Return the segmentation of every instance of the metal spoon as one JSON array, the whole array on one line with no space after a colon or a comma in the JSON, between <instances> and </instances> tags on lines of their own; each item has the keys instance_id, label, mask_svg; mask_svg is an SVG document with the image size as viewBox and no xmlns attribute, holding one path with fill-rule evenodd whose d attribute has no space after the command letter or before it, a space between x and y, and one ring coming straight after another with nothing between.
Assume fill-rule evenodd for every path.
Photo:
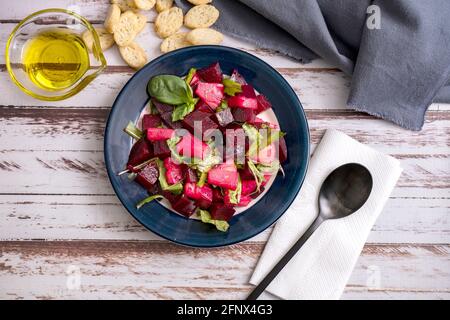
<instances>
[{"instance_id":1,"label":"metal spoon","mask_svg":"<svg viewBox=\"0 0 450 320\"><path fill-rule=\"evenodd\" d=\"M297 242L291 248L265 277L254 289L246 300L256 300L259 296L297 252L324 220L333 219L337 219L345 217L357 211L367 200L372 190L373 182L371 175L367 168L359 164L354 163L350 163L341 166L336 169L325 179L320 190L318 199L319 207L319 214L312 224Z\"/></svg>"}]
</instances>

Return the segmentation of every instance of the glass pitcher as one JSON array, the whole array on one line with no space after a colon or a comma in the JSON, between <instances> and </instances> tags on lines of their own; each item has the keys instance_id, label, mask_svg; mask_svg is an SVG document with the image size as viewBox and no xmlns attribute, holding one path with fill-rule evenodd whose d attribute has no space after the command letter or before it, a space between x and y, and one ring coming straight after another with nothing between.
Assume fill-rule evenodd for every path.
<instances>
[{"instance_id":1,"label":"glass pitcher","mask_svg":"<svg viewBox=\"0 0 450 320\"><path fill-rule=\"evenodd\" d=\"M106 61L101 48L99 38L93 26L84 18L76 13L63 9L53 8L36 12L28 16L17 25L12 32L7 42L5 55L6 59L6 67L13 82L24 92L38 99L50 101L62 100L72 96L79 92L101 73L106 68ZM28 43L44 32L51 29L60 32L74 34L81 38L81 35L86 31L90 31L93 37L92 50L85 54L88 55L89 64L83 74L72 83L62 88L50 90L37 85L31 79L23 62L25 49Z\"/></svg>"}]
</instances>

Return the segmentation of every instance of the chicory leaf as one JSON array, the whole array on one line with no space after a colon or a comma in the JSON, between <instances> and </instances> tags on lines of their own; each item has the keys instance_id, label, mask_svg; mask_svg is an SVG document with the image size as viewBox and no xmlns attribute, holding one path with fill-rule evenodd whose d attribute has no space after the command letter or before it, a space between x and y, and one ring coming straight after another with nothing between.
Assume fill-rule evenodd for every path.
<instances>
[{"instance_id":1,"label":"chicory leaf","mask_svg":"<svg viewBox=\"0 0 450 320\"><path fill-rule=\"evenodd\" d=\"M257 128L249 124L245 123L244 123L242 127L244 131L248 137L250 141L249 151L248 149L247 155L252 156L257 154L259 150L262 139L263 139L260 133Z\"/></svg>"},{"instance_id":2,"label":"chicory leaf","mask_svg":"<svg viewBox=\"0 0 450 320\"><path fill-rule=\"evenodd\" d=\"M156 194L158 195L153 195L146 198L140 201L136 206L137 209L139 209L146 204L156 199L158 199L165 198L161 195Z\"/></svg>"},{"instance_id":3,"label":"chicory leaf","mask_svg":"<svg viewBox=\"0 0 450 320\"><path fill-rule=\"evenodd\" d=\"M190 84L197 70L195 69L197 68L190 68L189 72L188 73L185 78L185 81L187 85L191 85Z\"/></svg>"},{"instance_id":4,"label":"chicory leaf","mask_svg":"<svg viewBox=\"0 0 450 320\"><path fill-rule=\"evenodd\" d=\"M182 193L183 189L183 184L180 182L177 183L172 185L169 185L167 181L165 176L166 170L164 166L163 161L157 158L156 162L159 170L159 177L158 179L161 186L162 190L167 191L168 191L177 195Z\"/></svg>"},{"instance_id":5,"label":"chicory leaf","mask_svg":"<svg viewBox=\"0 0 450 320\"><path fill-rule=\"evenodd\" d=\"M234 204L238 204L240 201L241 194L242 190L242 184L240 176L238 176L238 184L236 190L230 190L229 193L230 199L230 203Z\"/></svg>"},{"instance_id":6,"label":"chicory leaf","mask_svg":"<svg viewBox=\"0 0 450 320\"><path fill-rule=\"evenodd\" d=\"M129 135L134 138L138 140L142 138L143 136L143 132L137 128L133 122L129 121L128 125L124 128L124 131Z\"/></svg>"},{"instance_id":7,"label":"chicory leaf","mask_svg":"<svg viewBox=\"0 0 450 320\"><path fill-rule=\"evenodd\" d=\"M259 193L261 185L265 179L264 175L258 168L251 160L248 160L247 162L249 170L250 170L254 177L257 185L257 190Z\"/></svg>"},{"instance_id":8,"label":"chicory leaf","mask_svg":"<svg viewBox=\"0 0 450 320\"><path fill-rule=\"evenodd\" d=\"M192 100L188 102L181 105L176 106L173 111L172 114L172 120L173 122L177 121L182 120L189 114L194 111L196 105L199 99L197 98L193 98Z\"/></svg>"},{"instance_id":9,"label":"chicory leaf","mask_svg":"<svg viewBox=\"0 0 450 320\"><path fill-rule=\"evenodd\" d=\"M242 88L241 84L230 79L225 78L224 80L223 78L224 91L227 95L231 96L235 96L236 93L240 93L242 92Z\"/></svg>"}]
</instances>

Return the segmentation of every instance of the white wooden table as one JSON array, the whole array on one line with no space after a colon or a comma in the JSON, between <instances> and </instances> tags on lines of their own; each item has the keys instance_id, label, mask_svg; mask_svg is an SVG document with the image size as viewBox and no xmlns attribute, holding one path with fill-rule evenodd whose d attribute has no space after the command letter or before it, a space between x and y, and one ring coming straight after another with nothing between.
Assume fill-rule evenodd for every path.
<instances>
[{"instance_id":1,"label":"white wooden table","mask_svg":"<svg viewBox=\"0 0 450 320\"><path fill-rule=\"evenodd\" d=\"M133 73L120 59L115 47L106 53L109 67L104 73L78 95L62 102L52 103L35 100L25 95L12 84L5 69L4 50L0 49L0 299L109 298L184 299L243 299L251 288L247 281L270 234L268 230L248 241L222 249L192 249L171 244L148 232L128 214L114 194L106 174L103 156L103 134L107 116L116 95ZM417 298L450 299L450 137L450 105L433 104L427 114L425 126L421 132L412 132L367 115L347 110L345 104L351 79L326 62L318 61L305 65L270 52L226 37L225 45L246 50L271 64L286 78L298 94L307 112L314 148L327 128L336 128L372 147L400 159L404 171L382 214L374 227L343 295L343 299L390 299ZM0 48L4 48L8 36L15 24L31 12L48 7L65 7L76 4L91 22L98 24L104 19L108 0L67 1L0 0ZM159 55L159 41L153 33L153 12L146 29L138 38L152 59Z\"/></svg>"}]
</instances>

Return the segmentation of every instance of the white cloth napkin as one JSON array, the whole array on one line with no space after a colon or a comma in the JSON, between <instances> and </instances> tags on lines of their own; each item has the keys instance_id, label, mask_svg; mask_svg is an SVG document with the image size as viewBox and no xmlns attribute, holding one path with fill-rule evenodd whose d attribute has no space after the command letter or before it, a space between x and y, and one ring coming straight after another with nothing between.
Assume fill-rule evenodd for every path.
<instances>
[{"instance_id":1,"label":"white cloth napkin","mask_svg":"<svg viewBox=\"0 0 450 320\"><path fill-rule=\"evenodd\" d=\"M366 166L372 174L373 182L373 188L367 202L356 212L344 218L326 221L320 226L292 259L265 290L278 297L284 299L339 299L344 289L371 229L389 197L402 171L399 161L365 146L341 132L334 130L328 130L315 150L303 185L299 194L292 205L279 221L275 227L250 280L251 284L257 285L288 250L303 234L318 215L318 194L323 181L336 168L346 163L355 162Z\"/></svg>"}]
</instances>

